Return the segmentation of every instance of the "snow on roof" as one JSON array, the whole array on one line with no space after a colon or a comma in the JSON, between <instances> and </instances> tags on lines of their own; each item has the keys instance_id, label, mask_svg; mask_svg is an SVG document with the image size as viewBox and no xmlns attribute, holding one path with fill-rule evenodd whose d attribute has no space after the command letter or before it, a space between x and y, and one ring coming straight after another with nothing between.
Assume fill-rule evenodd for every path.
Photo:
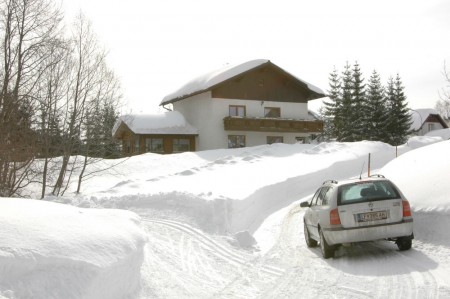
<instances>
[{"instance_id":1,"label":"snow on roof","mask_svg":"<svg viewBox=\"0 0 450 299\"><path fill-rule=\"evenodd\" d=\"M420 129L430 114L440 114L434 109L413 109L410 111L412 123L410 129L416 131Z\"/></svg>"},{"instance_id":2,"label":"snow on roof","mask_svg":"<svg viewBox=\"0 0 450 299\"><path fill-rule=\"evenodd\" d=\"M138 114L121 116L114 126L112 133L115 134L123 121L129 128L132 131L136 134L179 134L194 135L198 134L198 130L192 126L187 122L182 114L176 111L169 111L159 114Z\"/></svg>"},{"instance_id":3,"label":"snow on roof","mask_svg":"<svg viewBox=\"0 0 450 299\"><path fill-rule=\"evenodd\" d=\"M270 63L270 60L264 59L259 59L246 62L241 64L229 65L196 78L192 80L174 92L164 97L160 105L167 104L179 99L182 99L191 95L206 91L218 84L264 64ZM308 88L312 91L319 94L326 94L321 89L283 70L291 76L307 85Z\"/></svg>"}]
</instances>

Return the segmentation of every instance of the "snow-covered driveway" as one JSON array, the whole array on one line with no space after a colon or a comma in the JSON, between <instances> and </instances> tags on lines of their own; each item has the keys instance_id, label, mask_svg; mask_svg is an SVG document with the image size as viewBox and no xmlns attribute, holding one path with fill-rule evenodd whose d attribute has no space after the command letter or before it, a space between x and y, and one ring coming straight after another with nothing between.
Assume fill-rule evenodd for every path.
<instances>
[{"instance_id":1,"label":"snow-covered driveway","mask_svg":"<svg viewBox=\"0 0 450 299\"><path fill-rule=\"evenodd\" d=\"M400 252L394 243L385 241L365 243L339 249L333 259L323 260L319 248L309 248L305 245L302 224L304 211L294 204L279 224L278 240L267 252L251 252L234 246L223 237L208 234L188 224L177 221L156 219L152 217L143 220L150 239L146 252L146 259L142 270L143 282L142 298L324 298L450 298L450 257L449 238L438 243L434 243L432 238L420 239L427 230L418 229L412 251ZM418 211L415 226L437 224L449 215L432 216ZM443 226L437 233L445 231Z\"/></svg>"}]
</instances>

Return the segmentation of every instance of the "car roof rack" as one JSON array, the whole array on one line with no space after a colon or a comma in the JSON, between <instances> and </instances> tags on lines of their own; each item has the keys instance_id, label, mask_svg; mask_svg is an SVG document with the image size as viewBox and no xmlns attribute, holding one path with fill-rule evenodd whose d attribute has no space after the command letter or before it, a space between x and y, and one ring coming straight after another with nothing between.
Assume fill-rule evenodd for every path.
<instances>
[{"instance_id":1,"label":"car roof rack","mask_svg":"<svg viewBox=\"0 0 450 299\"><path fill-rule=\"evenodd\" d=\"M327 180L323 182L323 185L327 183L331 183L336 184L339 182L335 180Z\"/></svg>"},{"instance_id":2,"label":"car roof rack","mask_svg":"<svg viewBox=\"0 0 450 299\"><path fill-rule=\"evenodd\" d=\"M370 177L376 177L381 178L385 178L385 176L380 174L372 174L374 175L370 175Z\"/></svg>"}]
</instances>

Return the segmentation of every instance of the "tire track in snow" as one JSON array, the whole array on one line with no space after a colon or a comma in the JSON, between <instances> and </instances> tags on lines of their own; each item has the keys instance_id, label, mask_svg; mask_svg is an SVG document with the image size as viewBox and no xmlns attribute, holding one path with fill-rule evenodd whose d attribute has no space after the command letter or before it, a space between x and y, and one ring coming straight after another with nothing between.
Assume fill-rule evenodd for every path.
<instances>
[{"instance_id":1,"label":"tire track in snow","mask_svg":"<svg viewBox=\"0 0 450 299\"><path fill-rule=\"evenodd\" d=\"M297 207L293 207L283 221L280 235L277 244L267 253L285 258L279 258L279 264L291 264L291 268L286 269L286 275L281 278L273 288L268 288L261 298L308 298L312 297L367 298L438 298L444 294L448 293L448 287L439 285L431 269L429 258L430 252L410 251L402 252L398 251L395 245L385 242L370 242L338 250L336 258L328 260L322 259L319 248L309 248L305 245L303 230L303 211Z\"/></svg>"},{"instance_id":2,"label":"tire track in snow","mask_svg":"<svg viewBox=\"0 0 450 299\"><path fill-rule=\"evenodd\" d=\"M199 230L181 222L162 219L141 219L152 240L156 240L156 243L162 240L161 244L155 244L162 251L170 252L171 256L165 261L167 265L161 264L160 267L171 268L170 274L177 277L174 282L175 288L188 289L185 297L194 298L253 298L259 291L262 285L276 281L283 274L284 270L266 263L259 262L259 257L244 251L235 249L226 243L222 243Z\"/></svg>"},{"instance_id":3,"label":"tire track in snow","mask_svg":"<svg viewBox=\"0 0 450 299\"><path fill-rule=\"evenodd\" d=\"M199 242L203 248L208 249L211 253L233 265L246 267L254 265L255 259L253 255L240 251L235 251L222 245L199 230L183 223L168 220L156 219L148 220L142 220L145 223L155 223L167 226L180 231L189 235ZM268 265L264 265L260 267L261 271L273 276L281 276L284 272L284 270L280 268Z\"/></svg>"},{"instance_id":4,"label":"tire track in snow","mask_svg":"<svg viewBox=\"0 0 450 299\"><path fill-rule=\"evenodd\" d=\"M163 297L200 298L207 297L229 281L220 271L228 271L199 246L198 242L193 242L192 238L186 234L175 231L169 227L161 225L156 226L152 225L145 228L151 240L146 249L145 256L145 261L142 272L144 276L150 277L146 281L151 282L144 285L141 298L153 298L152 294L164 294Z\"/></svg>"}]
</instances>

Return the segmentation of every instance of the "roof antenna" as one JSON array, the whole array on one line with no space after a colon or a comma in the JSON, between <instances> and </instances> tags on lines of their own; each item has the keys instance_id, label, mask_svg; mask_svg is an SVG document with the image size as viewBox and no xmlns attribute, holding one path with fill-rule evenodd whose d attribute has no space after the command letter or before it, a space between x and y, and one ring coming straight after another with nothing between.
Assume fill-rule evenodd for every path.
<instances>
[{"instance_id":1,"label":"roof antenna","mask_svg":"<svg viewBox=\"0 0 450 299\"><path fill-rule=\"evenodd\" d=\"M361 180L362 178L362 173L365 165L365 161L363 161L363 165L361 170L359 179Z\"/></svg>"}]
</instances>

